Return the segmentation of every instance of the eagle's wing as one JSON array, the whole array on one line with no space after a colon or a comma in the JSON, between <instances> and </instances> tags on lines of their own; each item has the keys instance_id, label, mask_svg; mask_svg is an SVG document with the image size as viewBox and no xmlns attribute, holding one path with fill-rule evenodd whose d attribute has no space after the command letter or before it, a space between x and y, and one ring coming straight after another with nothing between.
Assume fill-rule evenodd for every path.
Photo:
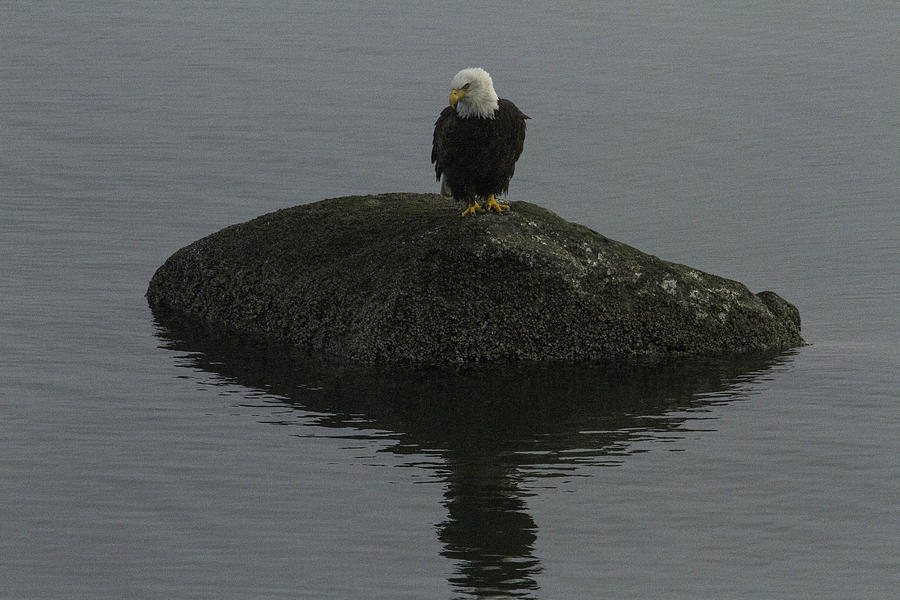
<instances>
[{"instance_id":1,"label":"eagle's wing","mask_svg":"<svg viewBox=\"0 0 900 600\"><path fill-rule=\"evenodd\" d=\"M448 105L441 113L435 124L431 161L434 164L437 181L441 179L442 173L446 165L449 158L449 146L452 133L458 119L455 109Z\"/></svg>"},{"instance_id":2,"label":"eagle's wing","mask_svg":"<svg viewBox=\"0 0 900 600\"><path fill-rule=\"evenodd\" d=\"M521 155L523 151L526 132L526 120L530 118L521 111L515 104L508 100L500 99L500 103L499 118L504 122L501 127L506 137L504 147L504 155L503 159L505 163L511 165L510 178L514 169L514 165Z\"/></svg>"}]
</instances>

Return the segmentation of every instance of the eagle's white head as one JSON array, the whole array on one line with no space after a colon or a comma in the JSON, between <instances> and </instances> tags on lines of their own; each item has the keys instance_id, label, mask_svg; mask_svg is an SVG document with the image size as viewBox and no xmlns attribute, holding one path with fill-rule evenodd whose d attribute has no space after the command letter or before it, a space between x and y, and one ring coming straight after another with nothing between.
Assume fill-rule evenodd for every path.
<instances>
[{"instance_id":1,"label":"eagle's white head","mask_svg":"<svg viewBox=\"0 0 900 600\"><path fill-rule=\"evenodd\" d=\"M451 83L450 103L456 110L459 116L463 118L471 117L492 118L499 105L499 99L494 89L491 77L484 69L476 67L463 69L456 74Z\"/></svg>"}]
</instances>

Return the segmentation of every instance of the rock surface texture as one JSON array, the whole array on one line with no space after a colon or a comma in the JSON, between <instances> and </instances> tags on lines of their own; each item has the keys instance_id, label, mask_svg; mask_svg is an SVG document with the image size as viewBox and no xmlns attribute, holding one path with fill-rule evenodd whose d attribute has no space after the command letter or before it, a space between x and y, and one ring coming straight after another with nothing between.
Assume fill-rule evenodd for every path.
<instances>
[{"instance_id":1,"label":"rock surface texture","mask_svg":"<svg viewBox=\"0 0 900 600\"><path fill-rule=\"evenodd\" d=\"M228 330L254 333L284 341L302 349L363 362L388 363L466 362L517 360L604 360L773 351L802 344L798 310L773 292L752 293L742 284L651 256L526 202L513 203L510 212L460 217L461 205L437 195L388 194L330 199L282 210L216 232L176 252L155 272L146 295L154 311L175 314Z\"/></svg>"}]
</instances>

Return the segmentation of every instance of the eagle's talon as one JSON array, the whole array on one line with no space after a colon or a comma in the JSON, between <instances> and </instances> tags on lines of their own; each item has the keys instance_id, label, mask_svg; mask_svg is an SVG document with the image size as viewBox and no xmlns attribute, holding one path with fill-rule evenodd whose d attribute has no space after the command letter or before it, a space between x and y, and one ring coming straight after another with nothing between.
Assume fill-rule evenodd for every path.
<instances>
[{"instance_id":1,"label":"eagle's talon","mask_svg":"<svg viewBox=\"0 0 900 600\"><path fill-rule=\"evenodd\" d=\"M477 212L485 212L485 209L480 206L475 200L472 200L468 208L461 213L461 216L466 216L471 214L473 215Z\"/></svg>"},{"instance_id":2,"label":"eagle's talon","mask_svg":"<svg viewBox=\"0 0 900 600\"><path fill-rule=\"evenodd\" d=\"M500 215L502 215L504 210L510 210L510 205L506 204L502 204L497 202L493 195L490 195L486 204L485 209L489 211L492 210L496 212Z\"/></svg>"}]
</instances>

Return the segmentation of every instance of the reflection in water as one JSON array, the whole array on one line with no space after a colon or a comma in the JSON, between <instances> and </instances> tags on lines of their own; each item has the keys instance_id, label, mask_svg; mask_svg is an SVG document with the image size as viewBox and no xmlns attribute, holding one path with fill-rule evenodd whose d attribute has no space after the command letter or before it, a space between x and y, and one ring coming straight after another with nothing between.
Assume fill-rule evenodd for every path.
<instances>
[{"instance_id":1,"label":"reflection in water","mask_svg":"<svg viewBox=\"0 0 900 600\"><path fill-rule=\"evenodd\" d=\"M687 429L685 411L701 410L704 406L741 397L734 389L785 359L775 356L720 360L693 360L651 365L604 365L532 364L382 369L311 358L259 340L192 328L170 317L157 314L157 326L165 347L187 353L185 366L211 372L243 386L263 390L300 409L318 413L314 425L356 430L360 436L376 435L397 440L383 451L409 455L419 462L423 456L435 457L428 462L445 483L446 520L438 526L444 555L460 565L450 583L461 592L478 596L533 597L540 565L532 552L538 528L524 506L523 479L576 474L581 465L615 465L624 459L640 441L683 436Z\"/></svg>"},{"instance_id":2,"label":"reflection in water","mask_svg":"<svg viewBox=\"0 0 900 600\"><path fill-rule=\"evenodd\" d=\"M454 586L484 595L500 594L504 597L526 596L524 591L538 589L533 577L540 567L532 552L536 536L536 526L532 518L524 509L523 493L517 486L517 478L507 465L497 464L490 454L468 455L461 460L450 459L448 467L447 486L445 494L448 519L440 525L439 537L444 546L443 555L457 561L460 566L458 573L451 581Z\"/></svg>"}]
</instances>

